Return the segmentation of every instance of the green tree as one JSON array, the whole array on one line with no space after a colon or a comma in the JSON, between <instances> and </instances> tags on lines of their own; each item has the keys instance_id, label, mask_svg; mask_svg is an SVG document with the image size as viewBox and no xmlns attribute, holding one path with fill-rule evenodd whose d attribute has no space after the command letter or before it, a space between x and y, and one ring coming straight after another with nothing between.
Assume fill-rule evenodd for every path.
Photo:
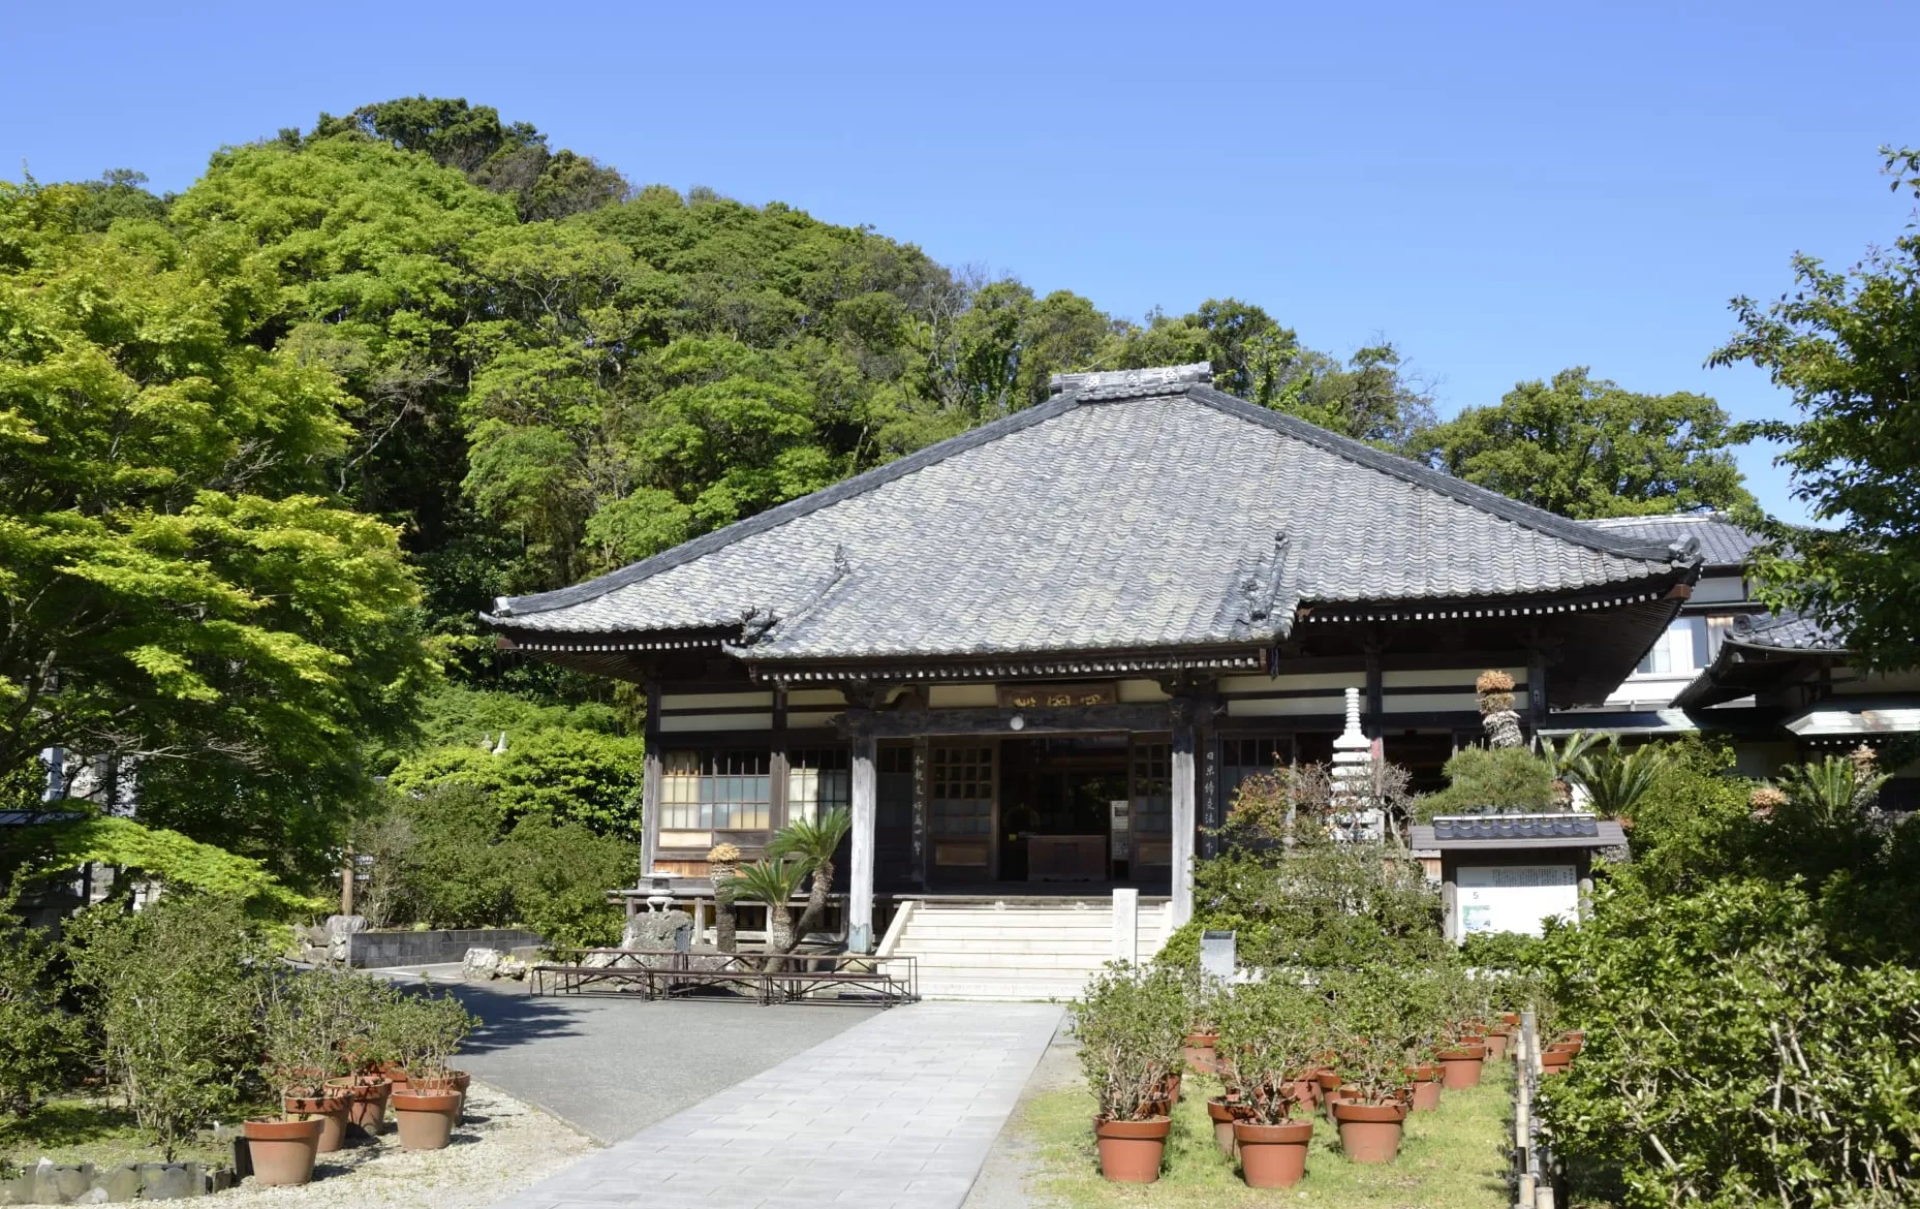
<instances>
[{"instance_id":1,"label":"green tree","mask_svg":"<svg viewBox=\"0 0 1920 1209\"><path fill-rule=\"evenodd\" d=\"M196 839L221 839L253 805L282 802L289 787L342 800L364 783L357 744L407 729L414 693L433 671L412 611L419 597L393 528L330 502L322 471L345 447L347 398L327 368L239 340L272 306L276 278L226 229L186 239L144 219L121 219L102 235L81 229L88 196L79 188L0 185L0 478L9 488L0 502L0 770L27 768L52 745L138 767L145 818L164 827L209 805L168 791L214 775L229 794L217 831L189 829Z\"/></svg>"},{"instance_id":2,"label":"green tree","mask_svg":"<svg viewBox=\"0 0 1920 1209\"><path fill-rule=\"evenodd\" d=\"M1776 385L1790 392L1801 419L1750 423L1745 434L1787 443L1775 461L1791 471L1793 496L1806 504L1815 522L1832 528L1791 526L1775 520L1760 525L1771 541L1754 554L1760 596L1776 607L1803 611L1842 634L1864 664L1885 668L1920 667L1920 509L1920 409L1912 387L1920 369L1920 222L1910 221L1905 233L1842 272L1804 254L1793 259L1794 290L1764 308L1748 297L1733 300L1740 331L1710 358L1716 366L1745 362L1765 370ZM1920 194L1920 151L1883 149L1894 189Z\"/></svg>"},{"instance_id":3,"label":"green tree","mask_svg":"<svg viewBox=\"0 0 1920 1209\"><path fill-rule=\"evenodd\" d=\"M1753 503L1729 448L1738 440L1722 408L1708 397L1682 392L1658 396L1631 392L1576 367L1556 374L1551 382L1521 382L1494 407L1470 408L1424 437L1434 465L1460 478L1561 515L1582 519L1745 506Z\"/></svg>"}]
</instances>

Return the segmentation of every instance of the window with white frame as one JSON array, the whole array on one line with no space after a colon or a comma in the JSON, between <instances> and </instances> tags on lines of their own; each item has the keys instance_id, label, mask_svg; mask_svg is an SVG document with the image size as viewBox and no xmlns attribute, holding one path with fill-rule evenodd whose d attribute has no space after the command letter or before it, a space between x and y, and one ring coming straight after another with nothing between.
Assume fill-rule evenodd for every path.
<instances>
[{"instance_id":1,"label":"window with white frame","mask_svg":"<svg viewBox=\"0 0 1920 1209\"><path fill-rule=\"evenodd\" d=\"M850 807L850 750L842 747L836 748L794 750L789 757L787 821L816 820L824 811Z\"/></svg>"},{"instance_id":2,"label":"window with white frame","mask_svg":"<svg viewBox=\"0 0 1920 1209\"><path fill-rule=\"evenodd\" d=\"M1649 675L1691 673L1704 668L1711 661L1711 648L1717 644L1711 642L1707 617L1695 615L1676 618L1642 659L1636 669L1637 674Z\"/></svg>"},{"instance_id":3,"label":"window with white frame","mask_svg":"<svg viewBox=\"0 0 1920 1209\"><path fill-rule=\"evenodd\" d=\"M770 824L771 794L770 753L754 751L721 751L713 752L671 751L663 755L661 790L661 829L679 831L736 830L766 830Z\"/></svg>"}]
</instances>

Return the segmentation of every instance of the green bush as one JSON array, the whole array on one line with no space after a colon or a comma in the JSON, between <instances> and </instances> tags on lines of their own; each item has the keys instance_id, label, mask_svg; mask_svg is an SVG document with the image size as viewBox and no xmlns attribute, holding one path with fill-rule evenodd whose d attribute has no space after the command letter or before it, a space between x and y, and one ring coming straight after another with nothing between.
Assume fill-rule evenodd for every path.
<instances>
[{"instance_id":1,"label":"green bush","mask_svg":"<svg viewBox=\"0 0 1920 1209\"><path fill-rule=\"evenodd\" d=\"M1416 816L1425 821L1440 815L1501 811L1539 812L1550 808L1553 800L1553 766L1526 748L1498 748L1466 747L1454 754L1442 768L1449 783L1445 789L1422 797L1415 803Z\"/></svg>"},{"instance_id":2,"label":"green bush","mask_svg":"<svg viewBox=\"0 0 1920 1209\"><path fill-rule=\"evenodd\" d=\"M388 1000L376 1030L381 1046L416 1084L429 1085L449 1077L451 1059L478 1021L451 995L426 994L399 993Z\"/></svg>"},{"instance_id":3,"label":"green bush","mask_svg":"<svg viewBox=\"0 0 1920 1209\"><path fill-rule=\"evenodd\" d=\"M1255 1123L1272 1125L1286 1122L1297 1105L1294 1082L1306 1077L1320 1062L1333 1039L1327 1025L1328 1001L1325 995L1288 979L1272 977L1238 986L1218 1003L1216 1052L1222 1061L1223 1081L1252 1112Z\"/></svg>"},{"instance_id":4,"label":"green bush","mask_svg":"<svg viewBox=\"0 0 1920 1209\"><path fill-rule=\"evenodd\" d=\"M41 930L28 926L15 911L21 891L17 882L0 899L0 1115L26 1113L43 1095L60 1087L79 1038L77 1023L61 1005L62 981L58 953Z\"/></svg>"},{"instance_id":5,"label":"green bush","mask_svg":"<svg viewBox=\"0 0 1920 1209\"><path fill-rule=\"evenodd\" d=\"M1556 1149L1580 1172L1617 1171L1632 1205L1896 1206L1920 1199L1920 972L1892 963L1847 965L1830 954L1814 905L1799 884L1729 877L1684 897L1656 897L1633 885L1601 885L1592 924L1551 930L1545 957L1554 990L1588 1038L1578 1062L1544 1094L1541 1111Z\"/></svg>"},{"instance_id":6,"label":"green bush","mask_svg":"<svg viewBox=\"0 0 1920 1209\"><path fill-rule=\"evenodd\" d=\"M1070 1006L1084 1075L1098 1102L1098 1116L1112 1120L1139 1120L1148 1116L1147 1106L1158 1097L1167 1079L1183 1069L1182 1043L1186 1032L1187 1003L1179 974L1165 967L1134 967L1116 961L1090 980L1080 999Z\"/></svg>"},{"instance_id":7,"label":"green bush","mask_svg":"<svg viewBox=\"0 0 1920 1209\"><path fill-rule=\"evenodd\" d=\"M1379 963L1420 964L1449 959L1451 948L1440 936L1440 896L1405 848L1381 843L1346 843L1317 838L1286 849L1232 849L1218 857L1195 862L1196 924L1173 937L1163 959L1198 963L1198 931L1204 928L1235 930L1237 959L1242 965L1297 968L1350 968Z\"/></svg>"},{"instance_id":8,"label":"green bush","mask_svg":"<svg viewBox=\"0 0 1920 1209\"><path fill-rule=\"evenodd\" d=\"M1482 971L1521 971L1534 968L1538 965L1541 942L1538 938L1522 933L1501 931L1472 933L1467 936L1460 949L1461 962L1467 967Z\"/></svg>"},{"instance_id":9,"label":"green bush","mask_svg":"<svg viewBox=\"0 0 1920 1209\"><path fill-rule=\"evenodd\" d=\"M123 1091L139 1125L150 1132L170 1160L182 1140L240 1103L243 1081L260 1058L256 1016L261 1006L263 975L272 954L257 925L234 902L202 896L171 897L131 915L99 907L73 922L70 947L77 984L86 990L105 1068Z\"/></svg>"},{"instance_id":10,"label":"green bush","mask_svg":"<svg viewBox=\"0 0 1920 1209\"><path fill-rule=\"evenodd\" d=\"M633 844L596 834L577 824L554 826L532 819L523 821L501 847L510 867L510 882L515 919L540 934L551 945L563 947L609 946L619 941L624 923L624 911L607 898L609 890L633 884L639 873L639 851Z\"/></svg>"}]
</instances>

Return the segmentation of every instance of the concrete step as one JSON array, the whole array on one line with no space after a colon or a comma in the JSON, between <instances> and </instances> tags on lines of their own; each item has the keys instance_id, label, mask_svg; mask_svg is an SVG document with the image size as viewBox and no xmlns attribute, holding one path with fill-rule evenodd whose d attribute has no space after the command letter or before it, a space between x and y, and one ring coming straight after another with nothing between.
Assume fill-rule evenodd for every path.
<instances>
[{"instance_id":1,"label":"concrete step","mask_svg":"<svg viewBox=\"0 0 1920 1209\"><path fill-rule=\"evenodd\" d=\"M1034 953L1102 957L1112 951L1111 938L1070 939L1057 937L1045 938L1002 938L990 945L984 945L970 939L950 937L921 937L909 932L904 938L904 946L917 954L948 954L993 951L1008 953Z\"/></svg>"}]
</instances>

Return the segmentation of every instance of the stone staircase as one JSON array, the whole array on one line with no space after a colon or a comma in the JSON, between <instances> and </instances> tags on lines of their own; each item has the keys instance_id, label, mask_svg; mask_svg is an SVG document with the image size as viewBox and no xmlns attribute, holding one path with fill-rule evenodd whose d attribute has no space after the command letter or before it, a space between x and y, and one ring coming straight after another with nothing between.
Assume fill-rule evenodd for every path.
<instances>
[{"instance_id":1,"label":"stone staircase","mask_svg":"<svg viewBox=\"0 0 1920 1209\"><path fill-rule=\"evenodd\" d=\"M884 955L910 955L917 959L920 994L926 999L1065 1000L1077 996L1090 975L1116 956L1113 900L1109 897L1041 899L1008 898L968 899L937 898L905 900L879 951ZM1140 899L1133 961L1146 962L1160 949L1169 932L1169 903L1164 899Z\"/></svg>"}]
</instances>

